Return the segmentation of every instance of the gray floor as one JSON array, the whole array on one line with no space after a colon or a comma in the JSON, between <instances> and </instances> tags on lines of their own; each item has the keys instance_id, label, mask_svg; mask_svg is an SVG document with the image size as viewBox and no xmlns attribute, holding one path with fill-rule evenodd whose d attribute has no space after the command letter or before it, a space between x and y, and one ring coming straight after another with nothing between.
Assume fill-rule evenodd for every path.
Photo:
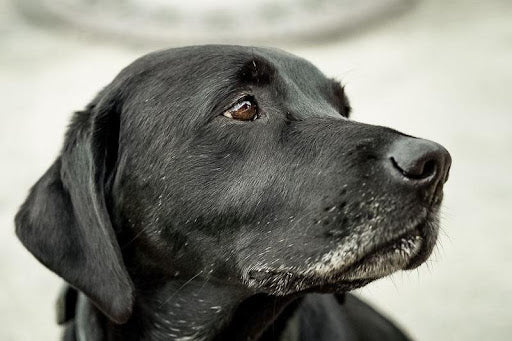
<instances>
[{"instance_id":1,"label":"gray floor","mask_svg":"<svg viewBox=\"0 0 512 341\"><path fill-rule=\"evenodd\" d=\"M358 291L394 318L419 340L512 340L512 225L510 217L512 209L512 1L459 1L433 0L424 2L408 14L345 40L307 48L283 47L311 60L326 73L337 77L345 82L355 110L354 119L393 127L408 133L432 139L444 144L453 155L453 166L446 193L442 235L439 248L427 265L409 273L400 273L372 284ZM9 4L4 0L0 4L0 78L1 109L0 128L0 279L0 340L55 340L58 332L54 322L53 304L59 279L41 266L20 246L13 234L13 214L31 185L49 165L59 150L64 129L71 112L80 108L125 65L144 52L145 48L129 48L65 31L49 31L31 27L15 16Z\"/></svg>"}]
</instances>

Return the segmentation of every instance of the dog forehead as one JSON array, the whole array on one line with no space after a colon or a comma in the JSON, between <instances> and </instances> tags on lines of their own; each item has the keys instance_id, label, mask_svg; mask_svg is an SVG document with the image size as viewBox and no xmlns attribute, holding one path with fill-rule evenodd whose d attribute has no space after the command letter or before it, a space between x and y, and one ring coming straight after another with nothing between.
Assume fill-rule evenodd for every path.
<instances>
[{"instance_id":1,"label":"dog forehead","mask_svg":"<svg viewBox=\"0 0 512 341\"><path fill-rule=\"evenodd\" d=\"M283 78L304 86L320 82L326 82L326 78L313 64L302 58L282 50L273 48L227 45L203 45L169 49L148 54L140 58L123 70L127 78L149 78L174 81L178 78L181 82L190 80L212 86L222 86L223 81L227 82L237 80L243 72L253 67L267 74L277 74L279 78Z\"/></svg>"}]
</instances>

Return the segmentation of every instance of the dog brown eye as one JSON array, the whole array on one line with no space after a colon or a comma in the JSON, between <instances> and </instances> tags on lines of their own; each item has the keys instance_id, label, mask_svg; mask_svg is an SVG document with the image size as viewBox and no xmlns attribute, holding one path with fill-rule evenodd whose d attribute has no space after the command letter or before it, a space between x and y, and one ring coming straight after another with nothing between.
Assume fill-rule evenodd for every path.
<instances>
[{"instance_id":1,"label":"dog brown eye","mask_svg":"<svg viewBox=\"0 0 512 341\"><path fill-rule=\"evenodd\" d=\"M224 116L230 118L245 121L254 120L258 118L257 108L255 104L249 100L245 100L237 103L233 107L223 113Z\"/></svg>"}]
</instances>

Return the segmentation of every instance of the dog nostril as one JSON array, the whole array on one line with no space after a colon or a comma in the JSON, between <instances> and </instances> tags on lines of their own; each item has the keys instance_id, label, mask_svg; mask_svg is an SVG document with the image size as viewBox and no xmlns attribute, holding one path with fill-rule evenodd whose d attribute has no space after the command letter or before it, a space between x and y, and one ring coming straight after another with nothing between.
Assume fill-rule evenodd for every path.
<instances>
[{"instance_id":1,"label":"dog nostril","mask_svg":"<svg viewBox=\"0 0 512 341\"><path fill-rule=\"evenodd\" d=\"M432 160L429 160L424 164L423 169L423 170L420 175L423 178L427 177L435 173L437 167L436 165L436 161Z\"/></svg>"},{"instance_id":2,"label":"dog nostril","mask_svg":"<svg viewBox=\"0 0 512 341\"><path fill-rule=\"evenodd\" d=\"M429 141L411 138L406 138L400 140L393 144L391 152L390 159L394 169L398 171L407 179L417 182L421 181L431 183L440 176L444 177L447 169L450 164L450 157L447 151L439 144Z\"/></svg>"},{"instance_id":3,"label":"dog nostril","mask_svg":"<svg viewBox=\"0 0 512 341\"><path fill-rule=\"evenodd\" d=\"M437 168L435 160L429 160L425 162L420 161L408 167L403 167L391 156L391 161L394 167L398 170L406 177L410 179L416 180L420 180L425 179L431 176L435 173Z\"/></svg>"}]
</instances>

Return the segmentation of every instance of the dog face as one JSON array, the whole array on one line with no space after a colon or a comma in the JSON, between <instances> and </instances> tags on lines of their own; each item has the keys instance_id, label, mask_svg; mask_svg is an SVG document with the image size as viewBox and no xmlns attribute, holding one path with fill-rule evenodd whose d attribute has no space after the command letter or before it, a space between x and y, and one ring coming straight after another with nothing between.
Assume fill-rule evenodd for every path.
<instances>
[{"instance_id":1,"label":"dog face","mask_svg":"<svg viewBox=\"0 0 512 341\"><path fill-rule=\"evenodd\" d=\"M411 137L387 128L359 123L348 119L350 107L341 85L325 76L307 61L278 50L233 46L200 46L157 52L141 58L128 67L102 92L84 112L77 113L69 130L61 157L35 186L17 216L17 232L23 242L41 261L84 292L113 320L123 322L129 315L133 298L133 282L150 272L163 279L181 275L200 276L258 293L282 295L304 291L347 291L398 270L417 267L430 255L437 237L438 210L451 161L447 151L435 143ZM83 276L83 269L93 271L101 283Z\"/></svg>"}]
</instances>

